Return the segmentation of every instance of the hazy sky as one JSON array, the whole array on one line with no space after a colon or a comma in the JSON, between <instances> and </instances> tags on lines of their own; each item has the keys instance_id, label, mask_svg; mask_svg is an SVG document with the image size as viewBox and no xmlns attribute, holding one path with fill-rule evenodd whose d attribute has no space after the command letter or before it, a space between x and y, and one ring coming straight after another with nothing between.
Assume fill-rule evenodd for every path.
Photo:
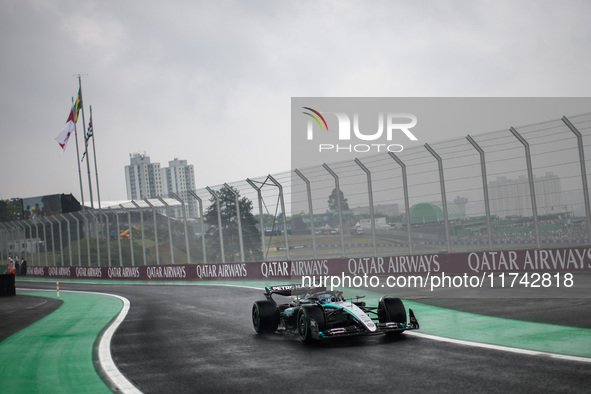
<instances>
[{"instance_id":1,"label":"hazy sky","mask_svg":"<svg viewBox=\"0 0 591 394\"><path fill-rule=\"evenodd\" d=\"M73 75L81 74L87 124L92 105L102 201L126 199L124 168L133 152L145 153L164 167L175 158L184 159L195 166L197 188L290 170L290 97L332 97L563 96L586 97L591 95L591 53L589 49L591 4L587 1L344 1L168 1L0 0L0 164L0 199L69 192L80 198L75 142L72 138L63 156L55 139L65 124L79 82ZM463 129L456 135L423 136L424 140L435 141L466 135ZM85 189L87 185L85 165L83 169Z\"/></svg>"}]
</instances>

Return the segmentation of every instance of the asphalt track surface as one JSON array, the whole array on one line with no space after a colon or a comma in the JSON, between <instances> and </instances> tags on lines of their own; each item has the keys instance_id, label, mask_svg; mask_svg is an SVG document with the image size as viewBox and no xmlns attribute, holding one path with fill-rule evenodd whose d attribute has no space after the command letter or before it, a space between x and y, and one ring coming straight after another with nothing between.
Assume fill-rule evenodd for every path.
<instances>
[{"instance_id":1,"label":"asphalt track surface","mask_svg":"<svg viewBox=\"0 0 591 394\"><path fill-rule=\"evenodd\" d=\"M19 294L19 297L0 297L0 309L5 318L0 321L0 342L29 325L56 310L63 302L62 300L44 297L38 297Z\"/></svg>"},{"instance_id":2,"label":"asphalt track surface","mask_svg":"<svg viewBox=\"0 0 591 394\"><path fill-rule=\"evenodd\" d=\"M401 390L413 392L589 392L591 363L556 359L541 355L525 355L437 341L408 333L396 338L368 337L332 341L313 346L304 346L297 337L276 335L260 337L254 333L250 317L252 302L262 298L262 291L237 287L194 285L149 285L70 283L60 282L61 289L103 292L120 295L130 300L132 308L114 336L111 345L113 359L123 374L144 393L243 392L391 392ZM544 312L564 302L571 312L569 325L588 327L589 301L543 300L529 318L555 324L564 323L564 316ZM531 300L487 302L455 299L451 300L430 300L443 306L451 304L466 311L503 313ZM440 322L466 330L464 319L451 314L451 322ZM54 283L26 282L25 287L52 288ZM423 327L437 326L437 321L423 322L421 314L416 314ZM589 328L580 328L586 336ZM582 344L590 348L591 340Z\"/></svg>"}]
</instances>

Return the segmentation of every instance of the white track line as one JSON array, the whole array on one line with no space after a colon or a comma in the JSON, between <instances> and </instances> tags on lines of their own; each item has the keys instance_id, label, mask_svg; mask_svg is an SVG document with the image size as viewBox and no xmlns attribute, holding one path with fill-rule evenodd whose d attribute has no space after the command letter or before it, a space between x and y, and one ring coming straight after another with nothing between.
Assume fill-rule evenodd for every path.
<instances>
[{"instance_id":1,"label":"white track line","mask_svg":"<svg viewBox=\"0 0 591 394\"><path fill-rule=\"evenodd\" d=\"M123 393L141 393L121 372L114 363L111 353L111 341L115 332L126 316L130 308L130 301L126 298L118 295L103 293L93 293L96 294L108 295L120 299L123 303L123 307L116 319L112 321L101 337L99 344L98 356L100 365L110 380L114 383L117 388L117 390Z\"/></svg>"},{"instance_id":2,"label":"white track line","mask_svg":"<svg viewBox=\"0 0 591 394\"><path fill-rule=\"evenodd\" d=\"M208 283L197 283L194 285L201 286L215 286L234 287L249 289L258 290L264 291L264 287L259 287L243 285L226 284Z\"/></svg>"},{"instance_id":3,"label":"white track line","mask_svg":"<svg viewBox=\"0 0 591 394\"><path fill-rule=\"evenodd\" d=\"M413 331L406 331L404 335L409 335L423 338L437 341L450 343L460 345L475 347L487 349L507 352L525 355L538 356L544 356L557 359L564 360L582 362L591 363L591 358L587 357L567 355L541 351L518 348L501 345L490 344L464 340L444 337Z\"/></svg>"}]
</instances>

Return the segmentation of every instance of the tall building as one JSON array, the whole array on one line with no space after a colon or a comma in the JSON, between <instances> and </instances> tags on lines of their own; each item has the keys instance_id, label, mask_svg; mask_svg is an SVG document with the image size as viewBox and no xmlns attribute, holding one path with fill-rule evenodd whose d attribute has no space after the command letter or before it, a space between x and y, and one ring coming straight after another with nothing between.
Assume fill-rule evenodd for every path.
<instances>
[{"instance_id":1,"label":"tall building","mask_svg":"<svg viewBox=\"0 0 591 394\"><path fill-rule=\"evenodd\" d=\"M144 154L135 153L130 155L130 165L125 166L125 170L127 193L127 198L131 200L138 200L146 198L154 198L163 195L163 190L161 178L161 171L159 163L150 163L150 158Z\"/></svg>"},{"instance_id":2,"label":"tall building","mask_svg":"<svg viewBox=\"0 0 591 394\"><path fill-rule=\"evenodd\" d=\"M526 176L521 175L516 179L509 179L503 176L498 177L496 181L489 182L489 193L491 212L501 217L514 215L521 216L532 216L531 201L529 183ZM547 172L544 176L540 177L534 176L534 186L536 194L536 202L538 213L540 215L566 212L567 208L562 202L562 192L560 178L551 172Z\"/></svg>"},{"instance_id":3,"label":"tall building","mask_svg":"<svg viewBox=\"0 0 591 394\"><path fill-rule=\"evenodd\" d=\"M164 194L167 195L174 193L179 196L179 198L185 202L186 212L187 217L197 217L197 204L194 198L188 192L196 190L194 169L193 165L188 165L186 160L180 160L176 158L169 162L169 168L162 168L162 174ZM173 216L178 217L182 217L182 208L175 208Z\"/></svg>"},{"instance_id":4,"label":"tall building","mask_svg":"<svg viewBox=\"0 0 591 394\"><path fill-rule=\"evenodd\" d=\"M179 198L185 202L186 214L188 218L193 218L197 217L197 202L188 192L196 190L194 169L193 165L188 165L186 160L180 160L177 158L169 162L169 167L165 168L161 168L159 163L151 163L149 157L144 154L135 153L130 155L130 165L125 166L125 170L127 193L128 200L140 200L148 198L154 198L159 196L168 197L172 193L176 194ZM172 217L182 218L182 207L172 207L171 212Z\"/></svg>"}]
</instances>

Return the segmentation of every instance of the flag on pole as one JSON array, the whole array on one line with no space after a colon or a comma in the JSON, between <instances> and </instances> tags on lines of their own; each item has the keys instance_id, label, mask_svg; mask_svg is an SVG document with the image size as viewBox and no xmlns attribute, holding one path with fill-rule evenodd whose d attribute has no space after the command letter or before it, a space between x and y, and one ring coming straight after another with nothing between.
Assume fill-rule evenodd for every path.
<instances>
[{"instance_id":1,"label":"flag on pole","mask_svg":"<svg viewBox=\"0 0 591 394\"><path fill-rule=\"evenodd\" d=\"M89 124L87 129L87 133L85 137L85 151L82 157L81 161L83 161L88 151L88 144L91 137L92 139L93 135L93 131L92 116L92 112L91 110Z\"/></svg>"},{"instance_id":2,"label":"flag on pole","mask_svg":"<svg viewBox=\"0 0 591 394\"><path fill-rule=\"evenodd\" d=\"M77 123L78 117L79 112L82 107L81 91L80 88L77 97L72 107L66 123L64 127L60 133L55 139L58 143L62 149L60 155L64 153L71 133L75 130L75 124Z\"/></svg>"},{"instance_id":3,"label":"flag on pole","mask_svg":"<svg viewBox=\"0 0 591 394\"><path fill-rule=\"evenodd\" d=\"M89 124L87 130L87 135L86 142L88 145L88 142L93 135L93 127L92 116L92 112L91 110Z\"/></svg>"},{"instance_id":4,"label":"flag on pole","mask_svg":"<svg viewBox=\"0 0 591 394\"><path fill-rule=\"evenodd\" d=\"M55 139L58 143L62 149L60 155L64 153L67 145L67 143L71 134L75 129L75 118L74 107L72 107L66 123L64 127L60 133Z\"/></svg>"},{"instance_id":5,"label":"flag on pole","mask_svg":"<svg viewBox=\"0 0 591 394\"><path fill-rule=\"evenodd\" d=\"M81 90L80 88L76 99L76 100L74 104L74 111L75 115L74 119L74 123L77 123L78 118L80 110L82 107L82 103Z\"/></svg>"}]
</instances>

